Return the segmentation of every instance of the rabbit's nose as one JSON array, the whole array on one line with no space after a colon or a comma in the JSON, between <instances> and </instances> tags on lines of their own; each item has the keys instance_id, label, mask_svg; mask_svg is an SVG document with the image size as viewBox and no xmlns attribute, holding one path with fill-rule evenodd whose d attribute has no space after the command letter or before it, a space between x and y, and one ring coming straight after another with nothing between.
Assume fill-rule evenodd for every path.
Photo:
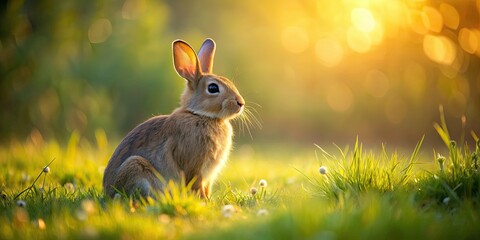
<instances>
[{"instance_id":1,"label":"rabbit's nose","mask_svg":"<svg viewBox=\"0 0 480 240\"><path fill-rule=\"evenodd\" d=\"M243 98L238 98L240 99L236 99L238 100L236 101L238 106L241 107L242 107L246 104L245 103Z\"/></svg>"}]
</instances>

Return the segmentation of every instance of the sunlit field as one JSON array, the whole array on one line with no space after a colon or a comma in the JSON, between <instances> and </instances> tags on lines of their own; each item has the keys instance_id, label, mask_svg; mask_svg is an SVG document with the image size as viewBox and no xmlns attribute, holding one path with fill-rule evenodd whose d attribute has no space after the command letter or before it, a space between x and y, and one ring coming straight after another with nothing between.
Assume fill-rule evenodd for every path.
<instances>
[{"instance_id":1,"label":"sunlit field","mask_svg":"<svg viewBox=\"0 0 480 240\"><path fill-rule=\"evenodd\" d=\"M33 138L24 143L13 142L0 150L2 165L0 177L2 183L1 216L0 214L2 239L49 238L99 238L226 239L303 239L307 238L330 239L379 239L390 238L475 239L479 237L479 207L480 181L478 161L480 154L480 142L473 132L477 146L459 145L450 139L444 125L437 125L438 133L448 146L431 157L420 156L423 138L411 152L388 152L385 148L375 152L364 149L361 142L357 140L344 148L312 146L310 152L303 149L275 149L263 146L241 146L234 153L217 183L210 199L202 200L183 185L170 183L164 193L159 193L153 198L142 198L120 195L112 199L106 198L101 191L101 179L107 156L112 150L103 134L97 133L96 143L83 142L75 133L71 136L68 146L62 147L56 142L46 142Z\"/></svg>"},{"instance_id":2,"label":"sunlit field","mask_svg":"<svg viewBox=\"0 0 480 240\"><path fill-rule=\"evenodd\" d=\"M0 5L0 239L480 239L480 18L480 0L286 0L244 1L132 0L78 1L8 0ZM178 106L186 81L175 72L171 43L182 38L197 51L206 38L214 39L216 44L213 72L231 80L245 100L244 117L233 120L234 142L230 157L218 177L208 199L201 199L188 182L169 182L164 190L146 198L120 192L110 199L102 190L102 178L109 159L123 137L138 124L155 115L169 114Z\"/></svg>"}]
</instances>

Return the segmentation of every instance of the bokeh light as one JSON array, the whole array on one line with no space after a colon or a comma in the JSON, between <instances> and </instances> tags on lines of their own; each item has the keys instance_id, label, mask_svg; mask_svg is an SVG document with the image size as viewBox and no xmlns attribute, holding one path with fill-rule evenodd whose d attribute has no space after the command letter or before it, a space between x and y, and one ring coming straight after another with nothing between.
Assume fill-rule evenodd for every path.
<instances>
[{"instance_id":1,"label":"bokeh light","mask_svg":"<svg viewBox=\"0 0 480 240\"><path fill-rule=\"evenodd\" d=\"M351 21L354 27L363 32L371 32L374 30L376 23L371 11L365 8L353 8L351 12Z\"/></svg>"},{"instance_id":2,"label":"bokeh light","mask_svg":"<svg viewBox=\"0 0 480 240\"><path fill-rule=\"evenodd\" d=\"M447 3L441 3L439 7L439 10L443 17L443 21L446 27L455 30L459 27L460 19L459 14L455 7Z\"/></svg>"},{"instance_id":3,"label":"bokeh light","mask_svg":"<svg viewBox=\"0 0 480 240\"><path fill-rule=\"evenodd\" d=\"M441 64L448 65L452 64L454 62L456 55L456 48L454 43L449 38L442 36L428 34L424 36L423 44L423 48L426 55L428 57L433 61Z\"/></svg>"},{"instance_id":4,"label":"bokeh light","mask_svg":"<svg viewBox=\"0 0 480 240\"><path fill-rule=\"evenodd\" d=\"M479 51L480 45L480 31L477 29L473 29L463 28L459 31L458 40L460 45L463 50L469 53L474 54L478 51Z\"/></svg>"},{"instance_id":5,"label":"bokeh light","mask_svg":"<svg viewBox=\"0 0 480 240\"><path fill-rule=\"evenodd\" d=\"M372 40L369 34L365 32L361 31L356 28L354 28L350 27L347 32L347 42L350 48L354 51L358 53L364 53L369 52L372 46Z\"/></svg>"},{"instance_id":6,"label":"bokeh light","mask_svg":"<svg viewBox=\"0 0 480 240\"><path fill-rule=\"evenodd\" d=\"M323 65L327 67L333 67L339 64L342 60L344 55L344 51L342 46L340 42L334 38L328 37L327 38L323 38L318 40L315 46L315 53L318 61Z\"/></svg>"},{"instance_id":7,"label":"bokeh light","mask_svg":"<svg viewBox=\"0 0 480 240\"><path fill-rule=\"evenodd\" d=\"M433 7L425 6L423 9L423 15L422 20L424 21L424 25L429 31L438 33L442 31L443 25L443 18L440 12L434 8Z\"/></svg>"},{"instance_id":8,"label":"bokeh light","mask_svg":"<svg viewBox=\"0 0 480 240\"><path fill-rule=\"evenodd\" d=\"M101 43L105 41L109 38L112 33L112 25L110 21L107 19L103 18L95 21L90 27L88 31L88 37L91 43Z\"/></svg>"}]
</instances>

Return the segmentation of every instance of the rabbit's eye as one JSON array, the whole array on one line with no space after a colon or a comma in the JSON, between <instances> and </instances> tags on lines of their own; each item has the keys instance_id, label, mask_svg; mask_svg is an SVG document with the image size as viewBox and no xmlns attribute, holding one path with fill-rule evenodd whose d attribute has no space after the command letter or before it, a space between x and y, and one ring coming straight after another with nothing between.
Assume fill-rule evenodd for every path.
<instances>
[{"instance_id":1,"label":"rabbit's eye","mask_svg":"<svg viewBox=\"0 0 480 240\"><path fill-rule=\"evenodd\" d=\"M219 86L215 83L212 83L208 85L207 89L208 93L212 94L216 94L220 92L219 90Z\"/></svg>"}]
</instances>

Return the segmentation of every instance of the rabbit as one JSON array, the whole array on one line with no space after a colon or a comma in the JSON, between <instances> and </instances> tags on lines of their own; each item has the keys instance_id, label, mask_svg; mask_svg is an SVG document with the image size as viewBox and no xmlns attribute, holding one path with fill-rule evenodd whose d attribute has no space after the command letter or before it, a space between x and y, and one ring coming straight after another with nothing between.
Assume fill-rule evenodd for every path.
<instances>
[{"instance_id":1,"label":"rabbit","mask_svg":"<svg viewBox=\"0 0 480 240\"><path fill-rule=\"evenodd\" d=\"M211 39L205 39L197 55L191 46L183 40L177 40L172 43L174 68L179 75L186 80L186 86L181 96L180 106L169 115L162 115L153 117L142 123L129 132L117 147L110 159L104 172L103 185L105 194L112 197L119 191L124 191L129 195L137 192L144 196L153 196L154 191L161 191L165 182L171 180L178 182L183 178L187 182L194 181L191 188L203 198L208 198L211 193L212 184L228 157L232 144L233 132L230 120L240 115L244 109L245 101L235 86L229 79L212 73L215 50L215 42Z\"/></svg>"}]
</instances>

